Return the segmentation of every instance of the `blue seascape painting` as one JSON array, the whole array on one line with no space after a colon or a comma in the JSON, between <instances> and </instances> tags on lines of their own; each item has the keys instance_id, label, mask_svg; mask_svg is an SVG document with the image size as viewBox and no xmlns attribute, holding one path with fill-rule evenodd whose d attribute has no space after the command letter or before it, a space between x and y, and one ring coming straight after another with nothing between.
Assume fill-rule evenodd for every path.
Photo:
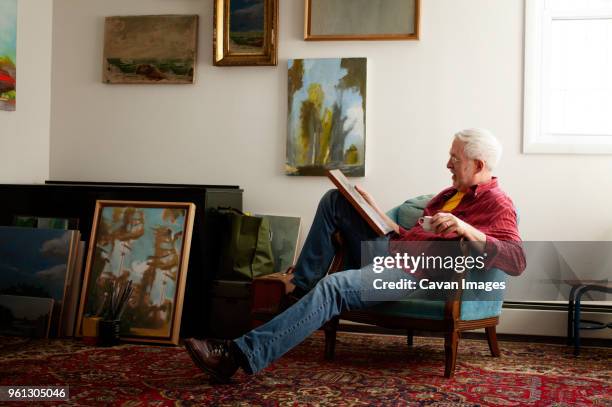
<instances>
[{"instance_id":1,"label":"blue seascape painting","mask_svg":"<svg viewBox=\"0 0 612 407\"><path fill-rule=\"evenodd\" d=\"M52 298L59 303L63 300L66 279L67 265L69 261L73 231L50 229L43 229L12 227L0 227L0 294L15 295Z\"/></svg>"}]
</instances>

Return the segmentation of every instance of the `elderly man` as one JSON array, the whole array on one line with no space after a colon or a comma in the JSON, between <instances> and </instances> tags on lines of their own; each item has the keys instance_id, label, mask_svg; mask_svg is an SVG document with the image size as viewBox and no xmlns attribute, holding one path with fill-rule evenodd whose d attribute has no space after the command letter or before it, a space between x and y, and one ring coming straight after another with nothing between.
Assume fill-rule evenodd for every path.
<instances>
[{"instance_id":1,"label":"elderly man","mask_svg":"<svg viewBox=\"0 0 612 407\"><path fill-rule=\"evenodd\" d=\"M351 205L337 190L328 191L321 200L311 228L295 268L293 282L297 286L294 294L300 300L269 322L232 341L186 339L185 346L194 362L217 381L227 383L239 367L251 374L259 371L301 342L324 323L344 310L364 308L375 303L363 301L363 273L372 273L372 266L361 267L360 245L362 241L387 240L392 244L403 241L461 240L473 245L475 250L486 250L489 255L486 266L499 268L512 275L519 275L525 269L525 259L520 245L507 243L520 241L513 202L498 186L497 179L490 174L501 156L501 145L490 132L480 129L468 129L455 134L447 166L452 174L452 186L442 191L430 201L423 214L431 216L431 231L426 231L419 223L407 231L385 215L368 193L358 190L377 212L381 214L394 231L390 236L378 237ZM348 270L325 276L334 256L332 236L337 230L341 233L348 249ZM404 277L409 275L402 271Z\"/></svg>"}]
</instances>

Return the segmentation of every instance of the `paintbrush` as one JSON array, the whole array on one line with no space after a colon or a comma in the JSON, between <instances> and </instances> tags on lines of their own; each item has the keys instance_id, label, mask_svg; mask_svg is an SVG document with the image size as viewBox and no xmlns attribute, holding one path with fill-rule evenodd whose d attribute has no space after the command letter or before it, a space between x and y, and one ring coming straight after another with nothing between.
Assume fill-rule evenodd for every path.
<instances>
[{"instance_id":1,"label":"paintbrush","mask_svg":"<svg viewBox=\"0 0 612 407\"><path fill-rule=\"evenodd\" d=\"M108 296L108 292L104 292L104 297L95 314L95 317L99 317L101 314L106 304Z\"/></svg>"}]
</instances>

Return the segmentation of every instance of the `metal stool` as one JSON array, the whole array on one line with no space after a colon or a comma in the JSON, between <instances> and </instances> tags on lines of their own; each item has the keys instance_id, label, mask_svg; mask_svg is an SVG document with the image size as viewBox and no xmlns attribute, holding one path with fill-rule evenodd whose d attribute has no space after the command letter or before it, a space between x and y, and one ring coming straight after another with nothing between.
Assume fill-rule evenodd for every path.
<instances>
[{"instance_id":1,"label":"metal stool","mask_svg":"<svg viewBox=\"0 0 612 407\"><path fill-rule=\"evenodd\" d=\"M612 328L612 323L606 324L598 321L584 320L580 320L581 306L581 300L583 295L590 291L595 291L607 293L612 293L612 284L606 281L599 282L565 281L572 286L570 291L568 307L567 341L568 345L574 345L574 355L578 357L580 350L580 330L583 329L591 330Z\"/></svg>"}]
</instances>

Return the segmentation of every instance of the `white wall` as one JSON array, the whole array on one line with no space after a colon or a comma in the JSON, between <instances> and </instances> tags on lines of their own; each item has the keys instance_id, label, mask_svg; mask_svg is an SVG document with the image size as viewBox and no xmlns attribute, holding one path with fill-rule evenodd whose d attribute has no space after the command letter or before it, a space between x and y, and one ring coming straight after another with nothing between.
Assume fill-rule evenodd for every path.
<instances>
[{"instance_id":1,"label":"white wall","mask_svg":"<svg viewBox=\"0 0 612 407\"><path fill-rule=\"evenodd\" d=\"M498 172L502 183L520 209L522 236L528 240L612 240L611 182L612 162L609 156L546 156L521 154L523 39L523 0L422 0L421 41L353 42L303 42L303 0L280 0L279 67L241 67L219 68L212 66L212 0L55 0L54 15L50 178L56 179L227 184L237 184L245 189L245 208L257 212L300 215L308 229L319 196L332 185L323 177L289 177L282 174L285 155L287 58L368 57L367 142L367 177L357 180L388 208L416 194L436 192L451 183L445 164L452 134L464 127L487 127L497 134L507 149ZM191 13L200 15L199 53L196 85L148 86L104 85L101 79L104 16L158 14Z\"/></svg>"},{"instance_id":2,"label":"white wall","mask_svg":"<svg viewBox=\"0 0 612 407\"><path fill-rule=\"evenodd\" d=\"M0 111L0 183L35 183L44 181L49 175L50 93L51 68L52 8L52 0L18 0L17 38L17 103L15 112Z\"/></svg>"}]
</instances>

